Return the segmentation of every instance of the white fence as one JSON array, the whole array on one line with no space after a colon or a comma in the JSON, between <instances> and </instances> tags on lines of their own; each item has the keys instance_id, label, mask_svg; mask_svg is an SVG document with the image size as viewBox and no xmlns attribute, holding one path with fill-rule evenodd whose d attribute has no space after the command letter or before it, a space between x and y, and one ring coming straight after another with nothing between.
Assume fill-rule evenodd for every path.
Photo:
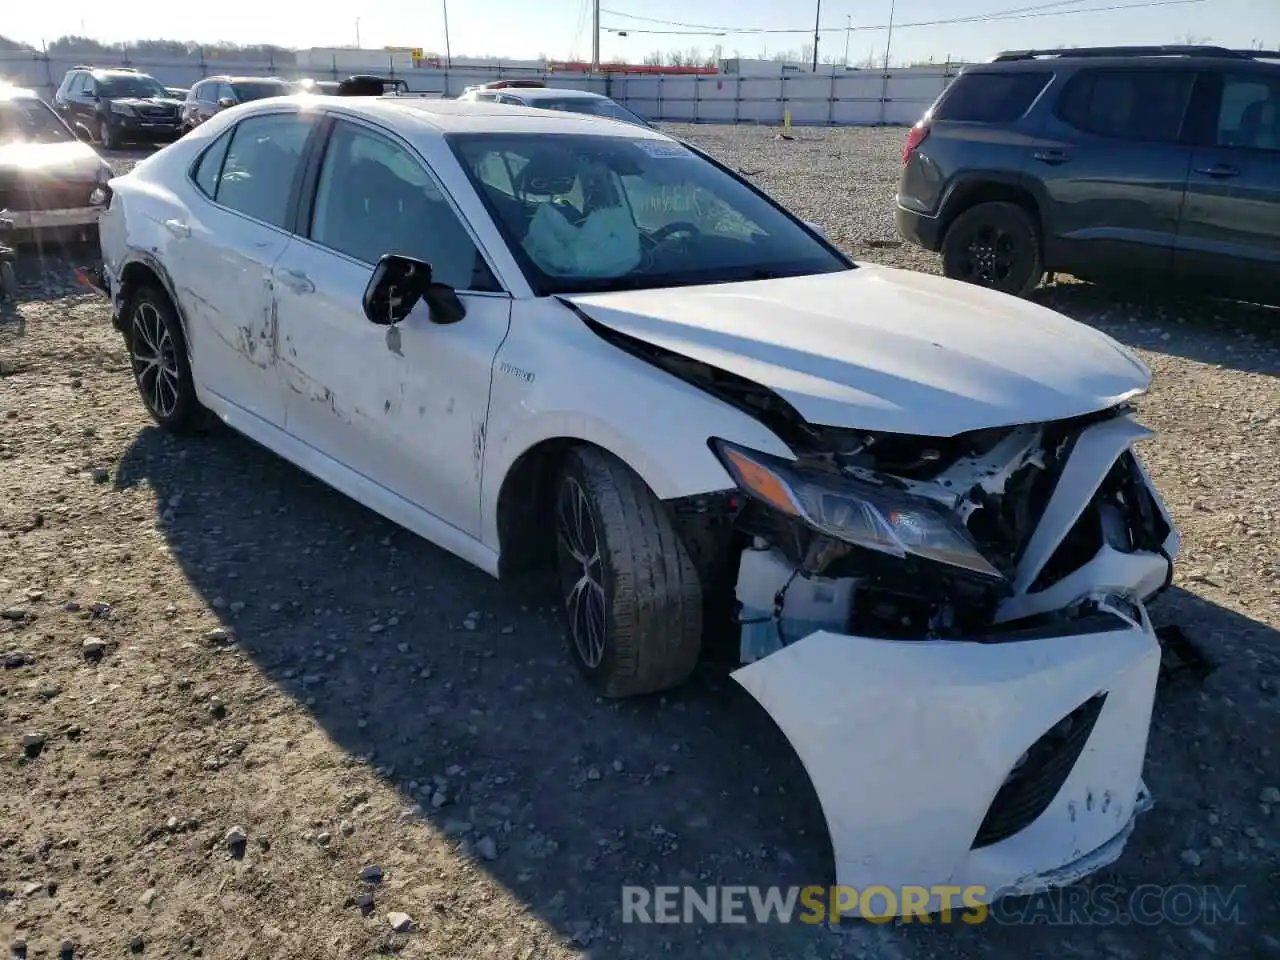
<instances>
[{"instance_id":1,"label":"white fence","mask_svg":"<svg viewBox=\"0 0 1280 960\"><path fill-rule=\"evenodd\" d=\"M474 68L398 70L369 65L367 71L405 79L411 91L446 97L457 96L466 86L510 75L543 79L550 85L589 90L612 96L645 118L658 121L713 123L781 123L789 110L794 125L914 124L955 75L955 70L938 67L848 71L834 74L789 73L771 78L727 74L691 76L544 74L526 69ZM268 60L234 61L196 57L173 59L120 57L93 61L102 66L128 65L150 74L167 86L187 87L206 76L221 74L339 79L353 72L350 68L321 69ZM51 100L66 71L85 60L74 55L0 51L0 81L32 88Z\"/></svg>"}]
</instances>

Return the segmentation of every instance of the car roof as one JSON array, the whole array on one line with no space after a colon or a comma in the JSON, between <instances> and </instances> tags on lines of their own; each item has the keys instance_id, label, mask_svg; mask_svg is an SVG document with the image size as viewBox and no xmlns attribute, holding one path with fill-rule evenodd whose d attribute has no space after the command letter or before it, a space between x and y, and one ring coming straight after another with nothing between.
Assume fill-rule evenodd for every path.
<instances>
[{"instance_id":1,"label":"car roof","mask_svg":"<svg viewBox=\"0 0 1280 960\"><path fill-rule=\"evenodd\" d=\"M291 82L279 77L242 76L236 75L217 75L203 78L203 81L212 81L233 83L242 82L264 82L284 84L288 84Z\"/></svg>"},{"instance_id":2,"label":"car roof","mask_svg":"<svg viewBox=\"0 0 1280 960\"><path fill-rule=\"evenodd\" d=\"M497 92L507 95L516 96L531 101L547 98L560 99L570 97L588 99L609 100L606 96L594 92L570 88L559 88L543 87L541 88L508 88Z\"/></svg>"},{"instance_id":3,"label":"car roof","mask_svg":"<svg viewBox=\"0 0 1280 960\"><path fill-rule=\"evenodd\" d=\"M487 102L450 99L432 99L412 96L348 97L303 95L297 102L324 106L376 119L390 126L417 123L441 133L531 133L596 135L638 139L673 141L671 137L652 129L600 116L553 111Z\"/></svg>"}]
</instances>

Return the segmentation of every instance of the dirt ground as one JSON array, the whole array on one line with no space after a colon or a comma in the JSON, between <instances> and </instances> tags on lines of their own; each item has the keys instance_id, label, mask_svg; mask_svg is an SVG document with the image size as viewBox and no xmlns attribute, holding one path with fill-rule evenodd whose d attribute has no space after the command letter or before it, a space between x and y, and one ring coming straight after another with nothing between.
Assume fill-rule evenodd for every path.
<instances>
[{"instance_id":1,"label":"dirt ground","mask_svg":"<svg viewBox=\"0 0 1280 960\"><path fill-rule=\"evenodd\" d=\"M0 944L34 957L358 958L390 954L436 958L689 957L830 958L1280 956L1280 547L1280 310L1114 297L1082 284L1058 283L1037 296L1137 348L1156 375L1141 416L1159 435L1141 450L1186 539L1175 585L1154 612L1209 648L1221 666L1206 682L1172 681L1159 694L1146 775L1157 806L1141 818L1123 857L1085 886L1167 884L1239 886L1240 922L1036 926L802 925L622 925L623 884L820 884L833 882L830 848L813 793L788 745L752 700L712 664L672 696L614 704L595 698L572 670L552 597L541 582L498 583L376 516L226 429L182 442L163 435L144 415L104 302L76 285L69 266L84 250L22 259L19 304L0 313ZM901 131L821 131L792 148L762 131L682 131L739 163L767 166L766 185L863 258L919 267L881 222L851 233L811 187L819 168L828 192L857 191L883 207ZM847 159L860 150L880 166L870 187Z\"/></svg>"}]
</instances>

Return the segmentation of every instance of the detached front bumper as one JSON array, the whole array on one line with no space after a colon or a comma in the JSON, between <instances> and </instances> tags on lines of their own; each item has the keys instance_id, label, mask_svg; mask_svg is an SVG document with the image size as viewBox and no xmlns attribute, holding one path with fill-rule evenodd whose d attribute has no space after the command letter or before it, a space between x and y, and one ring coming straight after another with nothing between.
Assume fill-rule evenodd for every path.
<instances>
[{"instance_id":1,"label":"detached front bumper","mask_svg":"<svg viewBox=\"0 0 1280 960\"><path fill-rule=\"evenodd\" d=\"M771 715L796 751L814 786L830 832L838 883L864 893L868 887L887 888L894 896L874 898L871 910L939 912L963 895L981 903L1072 883L1118 858L1139 814L1152 803L1141 778L1162 651L1144 605L1169 584L1180 537L1138 457L1130 460L1135 499L1146 493L1161 543L1125 551L1105 542L1085 558L1071 532L1095 521L1088 511L1106 478L1150 432L1126 414L1093 424L1080 432L1017 566L1007 597L982 635L942 640L884 639L820 629L762 656L731 674ZM860 895L849 915L857 915L869 900ZM1057 557L1058 574L1041 577Z\"/></svg>"},{"instance_id":2,"label":"detached front bumper","mask_svg":"<svg viewBox=\"0 0 1280 960\"><path fill-rule=\"evenodd\" d=\"M888 887L901 907L906 886L929 890L928 912L944 908L946 887L979 888L973 895L984 902L1072 882L1118 858L1136 815L1151 803L1141 776L1161 651L1143 607L1107 608L1081 622L1080 632L957 641L904 642L818 632L732 674L765 708L795 748L816 790L830 832L838 884L863 891L872 886ZM1058 726L1070 715L1070 729Z\"/></svg>"}]
</instances>

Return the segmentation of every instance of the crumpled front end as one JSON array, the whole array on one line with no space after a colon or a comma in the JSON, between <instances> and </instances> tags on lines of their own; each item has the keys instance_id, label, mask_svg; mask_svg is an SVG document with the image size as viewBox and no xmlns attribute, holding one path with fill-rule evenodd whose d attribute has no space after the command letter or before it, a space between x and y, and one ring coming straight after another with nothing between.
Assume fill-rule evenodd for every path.
<instances>
[{"instance_id":1,"label":"crumpled front end","mask_svg":"<svg viewBox=\"0 0 1280 960\"><path fill-rule=\"evenodd\" d=\"M725 444L717 448L748 500L734 522L752 541L742 553L736 589L743 665L732 676L762 704L794 746L815 787L830 832L839 885L930 889L930 912L947 906L946 889L958 886L985 900L1070 883L1119 857L1137 814L1151 805L1142 774L1161 651L1144 604L1169 584L1179 537L1132 444L1150 435L1124 406L1068 421L1003 428L947 439L812 433L812 446L786 465Z\"/></svg>"}]
</instances>

